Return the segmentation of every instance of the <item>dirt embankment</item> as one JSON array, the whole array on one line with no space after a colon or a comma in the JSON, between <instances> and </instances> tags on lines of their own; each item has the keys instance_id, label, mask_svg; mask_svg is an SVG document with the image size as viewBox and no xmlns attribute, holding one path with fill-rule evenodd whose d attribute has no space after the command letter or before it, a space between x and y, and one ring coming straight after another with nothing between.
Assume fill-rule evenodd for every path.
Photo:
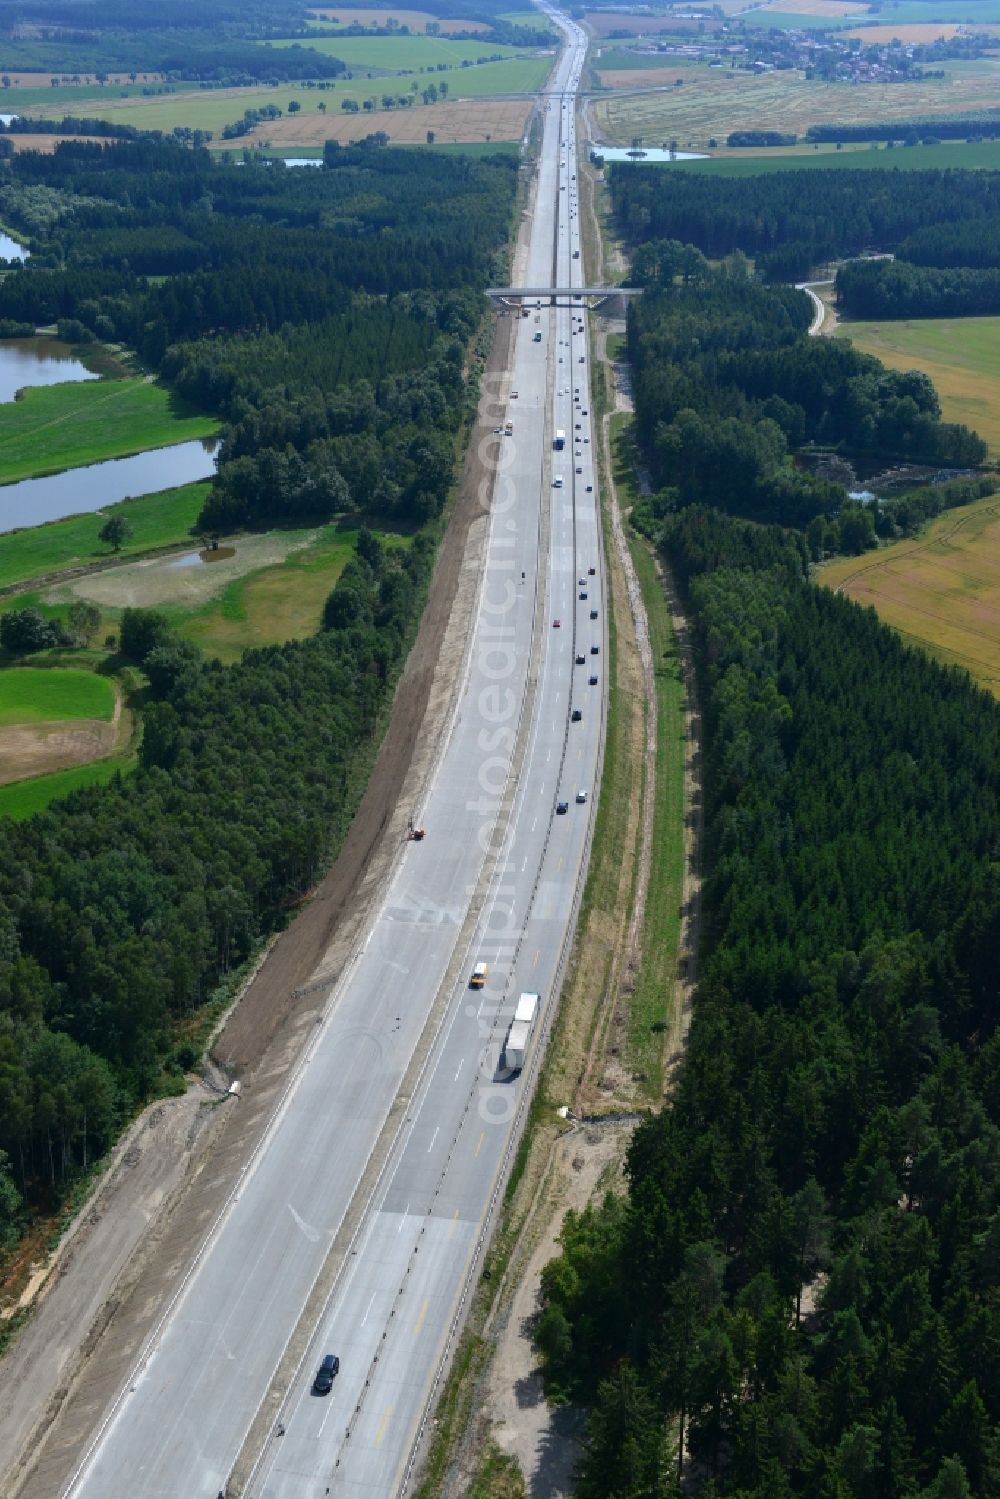
<instances>
[{"instance_id":1,"label":"dirt embankment","mask_svg":"<svg viewBox=\"0 0 1000 1499\"><path fill-rule=\"evenodd\" d=\"M225 1076L240 1076L247 1085L238 1103L210 1084L193 1084L187 1096L149 1109L121 1143L99 1194L86 1206L67 1240L74 1247L53 1266L38 1266L39 1295L33 1315L4 1361L4 1386L17 1394L0 1408L0 1491L7 1496L59 1493L104 1412L117 1396L155 1322L269 1123L274 1106L368 913L390 874L404 834L409 798L417 798L434 764L464 656L478 583L478 553L485 533L486 441L496 420L490 397L484 397L471 437L448 530L441 549L419 631L397 690L387 731L356 817L336 863L287 931L272 944L240 1002L233 1009L213 1048ZM507 368L511 320L500 321L487 375ZM52 1362L60 1374L53 1394Z\"/></svg>"}]
</instances>

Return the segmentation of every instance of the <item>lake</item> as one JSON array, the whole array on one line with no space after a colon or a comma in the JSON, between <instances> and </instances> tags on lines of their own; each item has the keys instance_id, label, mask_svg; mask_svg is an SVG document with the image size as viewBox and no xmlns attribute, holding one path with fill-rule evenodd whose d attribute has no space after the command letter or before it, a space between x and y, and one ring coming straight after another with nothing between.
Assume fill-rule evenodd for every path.
<instances>
[{"instance_id":1,"label":"lake","mask_svg":"<svg viewBox=\"0 0 1000 1499\"><path fill-rule=\"evenodd\" d=\"M98 379L98 375L87 369L79 359L71 346L58 340L44 337L0 340L0 402L14 401L17 390L31 386L41 386Z\"/></svg>"},{"instance_id":2,"label":"lake","mask_svg":"<svg viewBox=\"0 0 1000 1499\"><path fill-rule=\"evenodd\" d=\"M29 257L29 250L5 233L0 232L0 259L24 261Z\"/></svg>"},{"instance_id":3,"label":"lake","mask_svg":"<svg viewBox=\"0 0 1000 1499\"><path fill-rule=\"evenodd\" d=\"M48 476L24 480L0 487L0 533L18 528L37 525L71 515L94 512L127 498L145 495L211 477L215 470L215 455L219 439L193 440Z\"/></svg>"}]
</instances>

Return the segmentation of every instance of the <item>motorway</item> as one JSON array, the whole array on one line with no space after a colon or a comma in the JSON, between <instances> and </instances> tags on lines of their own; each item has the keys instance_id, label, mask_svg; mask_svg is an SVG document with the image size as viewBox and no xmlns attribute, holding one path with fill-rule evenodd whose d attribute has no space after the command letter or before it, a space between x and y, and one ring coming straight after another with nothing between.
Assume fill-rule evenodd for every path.
<instances>
[{"instance_id":1,"label":"motorway","mask_svg":"<svg viewBox=\"0 0 1000 1499\"><path fill-rule=\"evenodd\" d=\"M218 1499L355 1195L418 1046L427 1055L351 1247L246 1488L252 1499L387 1498L405 1490L420 1434L479 1254L553 1010L585 865L597 786L605 705L605 593L589 400L589 354L583 305L538 308L517 320L505 416L514 432L501 440L476 618L453 716L427 800L415 815L427 838L405 846L383 904L330 999L253 1163L234 1190L122 1394L105 1414L64 1495L90 1499ZM567 39L548 87L524 285L583 286L573 103L587 43L580 29L553 13ZM524 1074L508 1074L501 1059L504 1036L521 990L540 993L540 1013ZM315 1369L327 1351L340 1357L340 1372L328 1397L310 1393ZM484 990L467 987L476 962L490 966ZM557 429L566 433L566 449L553 451Z\"/></svg>"}]
</instances>

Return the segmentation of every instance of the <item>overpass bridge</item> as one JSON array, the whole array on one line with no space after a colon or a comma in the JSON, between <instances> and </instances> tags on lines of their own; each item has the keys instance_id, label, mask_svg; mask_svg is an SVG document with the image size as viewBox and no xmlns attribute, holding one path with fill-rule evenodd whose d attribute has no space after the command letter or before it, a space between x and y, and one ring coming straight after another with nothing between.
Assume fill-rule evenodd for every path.
<instances>
[{"instance_id":1,"label":"overpass bridge","mask_svg":"<svg viewBox=\"0 0 1000 1499\"><path fill-rule=\"evenodd\" d=\"M529 287L488 288L486 294L495 302L503 306L508 306L515 303L531 303L537 306L548 305L553 306L578 304L583 301L594 310L599 308L606 312L623 315L626 299L642 295L643 288L619 286L545 287Z\"/></svg>"}]
</instances>

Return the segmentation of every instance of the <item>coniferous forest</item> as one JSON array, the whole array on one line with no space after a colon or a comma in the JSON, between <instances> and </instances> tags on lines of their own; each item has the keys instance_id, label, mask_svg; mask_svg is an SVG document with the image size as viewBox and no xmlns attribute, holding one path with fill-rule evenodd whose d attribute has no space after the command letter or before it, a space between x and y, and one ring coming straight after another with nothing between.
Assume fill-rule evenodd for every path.
<instances>
[{"instance_id":1,"label":"coniferous forest","mask_svg":"<svg viewBox=\"0 0 1000 1499\"><path fill-rule=\"evenodd\" d=\"M830 340L803 345L796 294L760 287L738 263L711 271L692 248L661 243L636 252L658 289L630 314L639 449L664 491L639 516L672 568L690 619L704 721L705 871L698 988L686 1047L667 1106L633 1135L623 1192L566 1219L559 1256L543 1271L543 1308L537 1331L549 1392L584 1401L590 1412L576 1491L581 1499L654 1499L683 1492L707 1499L989 1499L1000 1491L1000 997L996 950L1000 897L1000 706L965 675L907 647L869 611L811 581L806 488L795 513L770 501L786 460L769 422L788 440L793 417L777 401L795 406L795 439L822 432L856 440L860 396L871 435L899 421L894 403L909 398L868 363L839 365ZM927 397L912 393L937 441L947 441ZM693 442L679 413L697 407L706 429ZM662 233L674 227L664 195Z\"/></svg>"},{"instance_id":2,"label":"coniferous forest","mask_svg":"<svg viewBox=\"0 0 1000 1499\"><path fill-rule=\"evenodd\" d=\"M149 679L140 765L135 774L76 793L26 822L0 821L0 1249L14 1241L32 1209L54 1207L76 1175L104 1150L139 1102L199 1060L181 1030L222 979L312 886L336 854L363 790L375 736L417 625L435 553L437 531L473 395L463 372L483 312L482 290L503 265L517 163L368 148L338 152L321 172L214 164L205 151L145 139L104 148L64 141L49 158L24 152L2 170L3 217L31 235L32 258L0 283L3 317L76 319L98 339L120 339L187 396L224 419L222 461L200 525L216 529L314 523L354 510L416 530L407 548L388 549L366 529L327 604L324 627L311 639L249 652L233 667L206 660L155 611L125 611L119 653Z\"/></svg>"}]
</instances>

